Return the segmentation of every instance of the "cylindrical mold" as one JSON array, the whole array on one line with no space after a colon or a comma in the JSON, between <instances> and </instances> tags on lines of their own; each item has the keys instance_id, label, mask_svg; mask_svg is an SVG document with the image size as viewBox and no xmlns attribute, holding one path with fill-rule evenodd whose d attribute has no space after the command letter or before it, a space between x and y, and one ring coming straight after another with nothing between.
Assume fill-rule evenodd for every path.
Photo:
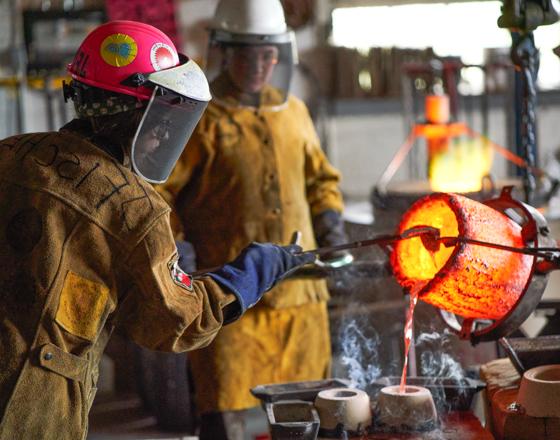
<instances>
[{"instance_id":1,"label":"cylindrical mold","mask_svg":"<svg viewBox=\"0 0 560 440\"><path fill-rule=\"evenodd\" d=\"M350 388L334 388L319 392L315 400L315 407L318 412L320 420L320 426L319 437L336 438L344 437L345 433L359 434L364 432L371 424L371 410L369 397L364 391Z\"/></svg>"},{"instance_id":2,"label":"cylindrical mold","mask_svg":"<svg viewBox=\"0 0 560 440\"><path fill-rule=\"evenodd\" d=\"M533 368L525 372L521 381L517 401L524 409L528 416L542 418L546 417L555 418L560 418L560 364L554 364L552 365L545 365Z\"/></svg>"},{"instance_id":3,"label":"cylindrical mold","mask_svg":"<svg viewBox=\"0 0 560 440\"><path fill-rule=\"evenodd\" d=\"M375 413L375 424L380 428L398 432L405 431L428 431L434 429L437 424L437 414L431 393L428 389L418 386L406 386L404 394L399 392L399 385L383 387L379 395Z\"/></svg>"},{"instance_id":4,"label":"cylindrical mold","mask_svg":"<svg viewBox=\"0 0 560 440\"><path fill-rule=\"evenodd\" d=\"M426 247L421 237L399 241L394 247L391 256L391 265L398 281L405 289L418 289L420 299L437 307L467 318L500 319L510 311L524 292L531 279L534 257L510 251L461 242L449 248L438 242L435 249L430 246ZM398 233L417 226L431 226L439 229L441 237L461 237L508 246L521 248L525 246L521 233L521 227L500 212L483 204L456 194L435 193L418 200L404 215L398 228Z\"/></svg>"}]
</instances>

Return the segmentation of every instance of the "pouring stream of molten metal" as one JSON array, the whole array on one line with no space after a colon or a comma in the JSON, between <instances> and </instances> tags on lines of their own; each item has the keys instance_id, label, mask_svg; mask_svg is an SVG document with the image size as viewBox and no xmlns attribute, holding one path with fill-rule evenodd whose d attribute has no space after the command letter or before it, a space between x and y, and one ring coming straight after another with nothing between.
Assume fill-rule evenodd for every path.
<instances>
[{"instance_id":1,"label":"pouring stream of molten metal","mask_svg":"<svg viewBox=\"0 0 560 440\"><path fill-rule=\"evenodd\" d=\"M414 312L418 299L418 293L419 289L412 288L410 295L410 299L409 308L407 312L406 321L404 329L404 361L399 390L399 393L405 393L408 363L410 346L412 342L413 334L413 322Z\"/></svg>"}]
</instances>

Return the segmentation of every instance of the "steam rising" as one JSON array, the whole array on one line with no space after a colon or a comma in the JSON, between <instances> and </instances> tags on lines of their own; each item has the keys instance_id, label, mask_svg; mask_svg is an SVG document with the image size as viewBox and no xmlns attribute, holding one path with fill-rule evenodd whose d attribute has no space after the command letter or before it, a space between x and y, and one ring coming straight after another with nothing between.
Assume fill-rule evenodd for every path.
<instances>
[{"instance_id":1,"label":"steam rising","mask_svg":"<svg viewBox=\"0 0 560 440\"><path fill-rule=\"evenodd\" d=\"M457 380L458 382L463 378L464 374L460 365L449 353L436 353L429 351L421 353L421 367L422 375L426 376L450 378Z\"/></svg>"},{"instance_id":2,"label":"steam rising","mask_svg":"<svg viewBox=\"0 0 560 440\"><path fill-rule=\"evenodd\" d=\"M341 339L342 357L341 355L342 364L347 368L347 377L352 381L352 386L363 390L381 375L378 352L379 338L377 334L370 338L366 337L355 320L351 320L342 330Z\"/></svg>"},{"instance_id":3,"label":"steam rising","mask_svg":"<svg viewBox=\"0 0 560 440\"><path fill-rule=\"evenodd\" d=\"M417 338L416 345L423 350L420 356L420 374L423 376L434 378L434 385L440 385L432 388L431 389L435 404L439 412L446 411L455 403L466 396L466 391L464 387L467 385L465 378L465 373L460 363L447 352L451 351L450 342L450 333L447 329L442 333L433 332L431 333L423 333ZM452 385L455 392L454 396L446 396L444 388L441 384L444 380L447 385Z\"/></svg>"},{"instance_id":4,"label":"steam rising","mask_svg":"<svg viewBox=\"0 0 560 440\"><path fill-rule=\"evenodd\" d=\"M370 317L349 318L340 325L339 339L340 343L340 360L345 371L340 373L351 381L351 386L368 392L374 400L380 389L379 384L385 382L389 379L394 381L381 386L398 384L399 376L386 376L402 369L402 360L399 356L387 359L387 350L391 353L390 344L395 343L393 336L387 337L387 333L394 334L394 329L389 325L403 325L397 320L385 322L382 327L375 329ZM434 326L430 326L427 332L418 334L413 342L416 348L418 367L418 373L426 383L417 383L417 385L427 387L431 393L439 415L455 410L469 404L469 383L466 379L464 370L458 360L454 358L452 344L457 336L446 329L434 332ZM447 427L440 417L435 423L423 419L418 413L419 426L417 428L424 440L446 440ZM374 432L409 432L411 427L401 426L402 430L385 425L376 425ZM415 384L412 378L410 385Z\"/></svg>"},{"instance_id":5,"label":"steam rising","mask_svg":"<svg viewBox=\"0 0 560 440\"><path fill-rule=\"evenodd\" d=\"M460 382L465 377L463 369L459 362L454 359L450 354L445 351L451 351L450 342L450 332L446 328L443 333L431 332L433 333L423 333L417 337L416 342L417 347L422 348L422 353L420 359L420 365L421 375L425 376L436 377L451 378Z\"/></svg>"},{"instance_id":6,"label":"steam rising","mask_svg":"<svg viewBox=\"0 0 560 440\"><path fill-rule=\"evenodd\" d=\"M451 343L455 336L446 329L442 333L434 332L423 333L416 337L415 343L419 357L419 374L429 381L425 383L418 383L418 385L427 387L431 392L438 414L443 414L447 412L456 404L466 397L467 391L463 387L467 385L463 368L457 360L450 354L452 350ZM445 433L447 428L441 419L434 425L429 423L423 412L413 410L412 418L417 422L416 429L422 430L422 440L445 440L447 437ZM376 429L383 431L396 432L404 432L415 429L403 424L398 430L394 427L380 426ZM410 378L413 386L414 378ZM395 387L397 382L398 378L395 378Z\"/></svg>"}]
</instances>

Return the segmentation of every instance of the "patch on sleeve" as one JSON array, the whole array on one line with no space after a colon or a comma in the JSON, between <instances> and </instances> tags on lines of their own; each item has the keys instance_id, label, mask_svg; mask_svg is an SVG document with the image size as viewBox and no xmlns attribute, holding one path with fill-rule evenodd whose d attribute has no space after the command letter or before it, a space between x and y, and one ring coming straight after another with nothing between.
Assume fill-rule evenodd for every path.
<instances>
[{"instance_id":1,"label":"patch on sleeve","mask_svg":"<svg viewBox=\"0 0 560 440\"><path fill-rule=\"evenodd\" d=\"M180 268L177 259L172 259L168 264L169 271L172 279L174 283L183 288L189 291L193 291L192 282L192 278Z\"/></svg>"},{"instance_id":2,"label":"patch on sleeve","mask_svg":"<svg viewBox=\"0 0 560 440\"><path fill-rule=\"evenodd\" d=\"M110 289L104 285L84 278L70 271L69 271L66 276L60 295L59 303L55 319L57 323L70 333L90 341L94 341L99 329L102 317L106 315L105 310L110 294Z\"/></svg>"}]
</instances>

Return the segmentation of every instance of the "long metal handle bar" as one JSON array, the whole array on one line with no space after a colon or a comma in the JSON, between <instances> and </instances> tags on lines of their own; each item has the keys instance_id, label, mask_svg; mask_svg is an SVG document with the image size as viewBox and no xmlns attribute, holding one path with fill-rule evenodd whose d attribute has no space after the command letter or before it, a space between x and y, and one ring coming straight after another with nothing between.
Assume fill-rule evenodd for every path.
<instances>
[{"instance_id":1,"label":"long metal handle bar","mask_svg":"<svg viewBox=\"0 0 560 440\"><path fill-rule=\"evenodd\" d=\"M487 247L522 254L545 258L549 259L553 257L552 253L558 253L560 257L560 248L554 247L531 248L529 247L520 248L494 243L463 237L428 237L427 239L444 244L444 246L449 247L454 246L459 243L464 243Z\"/></svg>"},{"instance_id":2,"label":"long metal handle bar","mask_svg":"<svg viewBox=\"0 0 560 440\"><path fill-rule=\"evenodd\" d=\"M439 237L439 230L436 228L428 226L418 226L410 229L406 230L401 234L393 235L381 235L371 239L352 242L334 246L323 247L307 251L304 251L300 254L313 254L317 256L328 254L333 252L359 248L378 245L379 246L386 246L393 243L415 237L429 236L428 240L432 240ZM216 270L223 266L217 266L210 268L196 271L189 274L193 277L199 277ZM293 238L291 242L296 242Z\"/></svg>"},{"instance_id":3,"label":"long metal handle bar","mask_svg":"<svg viewBox=\"0 0 560 440\"><path fill-rule=\"evenodd\" d=\"M533 248L527 247L521 248L483 241L465 237L440 237L439 233L439 229L429 226L417 226L406 230L402 234L388 235L381 235L371 239L356 241L334 246L323 247L303 252L313 254L319 256L334 252L373 246L386 246L396 242L417 237L421 238L425 248L434 252L438 250L440 244L449 247L462 243L475 245L543 258L548 261L554 261L560 269L560 248L554 247L549 247ZM200 270L190 273L192 277L202 276L220 268L221 266Z\"/></svg>"},{"instance_id":4,"label":"long metal handle bar","mask_svg":"<svg viewBox=\"0 0 560 440\"><path fill-rule=\"evenodd\" d=\"M404 231L403 233L394 235L381 235L371 239L357 241L333 246L324 247L302 252L305 253L310 253L319 256L338 251L348 250L377 245L384 246L400 241L416 237L428 236L428 240L438 239L439 235L439 230L436 228L428 226L417 226Z\"/></svg>"}]
</instances>

